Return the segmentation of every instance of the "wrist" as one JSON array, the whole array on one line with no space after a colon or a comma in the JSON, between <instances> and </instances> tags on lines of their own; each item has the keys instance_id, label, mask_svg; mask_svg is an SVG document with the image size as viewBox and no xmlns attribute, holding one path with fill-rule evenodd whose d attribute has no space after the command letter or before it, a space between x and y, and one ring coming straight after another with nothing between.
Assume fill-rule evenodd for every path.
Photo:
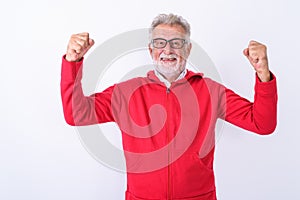
<instances>
[{"instance_id":1,"label":"wrist","mask_svg":"<svg viewBox=\"0 0 300 200\"><path fill-rule=\"evenodd\" d=\"M77 59L67 54L66 53L64 57L66 61L71 62L78 62L82 60L82 58L77 58Z\"/></svg>"},{"instance_id":2,"label":"wrist","mask_svg":"<svg viewBox=\"0 0 300 200\"><path fill-rule=\"evenodd\" d=\"M264 72L257 72L257 75L261 82L267 82L271 80L271 74L269 70L268 70Z\"/></svg>"}]
</instances>

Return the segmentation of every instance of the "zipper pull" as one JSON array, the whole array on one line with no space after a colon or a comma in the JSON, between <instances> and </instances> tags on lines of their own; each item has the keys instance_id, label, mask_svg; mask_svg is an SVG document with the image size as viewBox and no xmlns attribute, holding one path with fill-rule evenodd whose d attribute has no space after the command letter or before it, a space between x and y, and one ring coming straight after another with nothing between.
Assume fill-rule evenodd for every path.
<instances>
[{"instance_id":1,"label":"zipper pull","mask_svg":"<svg viewBox=\"0 0 300 200\"><path fill-rule=\"evenodd\" d=\"M170 91L170 88L167 88L166 92L167 92L168 95Z\"/></svg>"}]
</instances>

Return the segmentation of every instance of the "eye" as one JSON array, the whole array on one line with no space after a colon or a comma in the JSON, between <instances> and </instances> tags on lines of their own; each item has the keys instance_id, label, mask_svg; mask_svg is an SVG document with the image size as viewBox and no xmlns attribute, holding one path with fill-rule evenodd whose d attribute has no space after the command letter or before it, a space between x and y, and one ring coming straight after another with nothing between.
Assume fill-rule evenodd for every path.
<instances>
[{"instance_id":1,"label":"eye","mask_svg":"<svg viewBox=\"0 0 300 200\"><path fill-rule=\"evenodd\" d=\"M154 39L153 41L153 45L158 48L162 48L166 45L166 41L162 39Z\"/></svg>"},{"instance_id":2,"label":"eye","mask_svg":"<svg viewBox=\"0 0 300 200\"><path fill-rule=\"evenodd\" d=\"M172 47L173 48L177 49L182 48L183 44L183 40L178 39L175 39L170 41L171 43L170 44Z\"/></svg>"},{"instance_id":3,"label":"eye","mask_svg":"<svg viewBox=\"0 0 300 200\"><path fill-rule=\"evenodd\" d=\"M180 41L176 40L177 41L172 41L173 46L180 46Z\"/></svg>"}]
</instances>

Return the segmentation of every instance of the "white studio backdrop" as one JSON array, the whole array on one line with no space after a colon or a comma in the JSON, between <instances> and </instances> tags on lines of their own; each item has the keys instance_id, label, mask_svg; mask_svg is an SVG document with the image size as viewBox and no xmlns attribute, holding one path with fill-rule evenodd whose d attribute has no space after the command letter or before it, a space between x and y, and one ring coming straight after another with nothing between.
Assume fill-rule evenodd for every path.
<instances>
[{"instance_id":1,"label":"white studio backdrop","mask_svg":"<svg viewBox=\"0 0 300 200\"><path fill-rule=\"evenodd\" d=\"M190 22L192 29L191 38L205 50L213 61L225 85L246 98L253 99L254 71L241 52L253 38L267 45L271 69L277 77L279 94L278 115L278 125L273 135L259 136L225 123L215 154L215 167L218 199L223 200L265 200L300 199L298 191L300 184L300 146L299 116L300 108L298 103L300 87L297 81L300 70L300 51L299 4L296 0L264 0L242 1L238 0L186 1L160 1L156 0L148 1L128 0L94 1L90 0L80 1L38 1L30 0L26 1L1 1L0 13L1 29L1 46L0 89L1 93L0 142L0 199L7 200L57 200L70 199L75 200L124 199L124 192L126 188L126 176L99 163L88 153L81 143L76 130L65 123L63 116L59 90L61 57L65 53L70 34L88 31L98 45L120 33L140 28L147 28L158 13L173 13L181 15ZM119 132L112 123L102 126L111 142L120 147L121 142ZM107 74L103 85L113 84L114 74ZM132 61L141 58L131 56ZM115 65L122 65L121 61Z\"/></svg>"}]
</instances>

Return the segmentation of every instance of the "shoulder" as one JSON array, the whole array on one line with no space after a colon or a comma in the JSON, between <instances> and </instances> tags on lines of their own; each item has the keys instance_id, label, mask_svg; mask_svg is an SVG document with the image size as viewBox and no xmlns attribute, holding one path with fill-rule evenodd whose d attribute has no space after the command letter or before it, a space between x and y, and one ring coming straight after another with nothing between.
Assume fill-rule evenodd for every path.
<instances>
[{"instance_id":1,"label":"shoulder","mask_svg":"<svg viewBox=\"0 0 300 200\"><path fill-rule=\"evenodd\" d=\"M194 81L198 82L196 83L202 82L200 83L205 83L205 84L214 86L221 85L219 86L223 85L209 77L205 77L204 74L204 73L189 71L191 70L187 70L187 73L185 77L186 79L193 82Z\"/></svg>"}]
</instances>

